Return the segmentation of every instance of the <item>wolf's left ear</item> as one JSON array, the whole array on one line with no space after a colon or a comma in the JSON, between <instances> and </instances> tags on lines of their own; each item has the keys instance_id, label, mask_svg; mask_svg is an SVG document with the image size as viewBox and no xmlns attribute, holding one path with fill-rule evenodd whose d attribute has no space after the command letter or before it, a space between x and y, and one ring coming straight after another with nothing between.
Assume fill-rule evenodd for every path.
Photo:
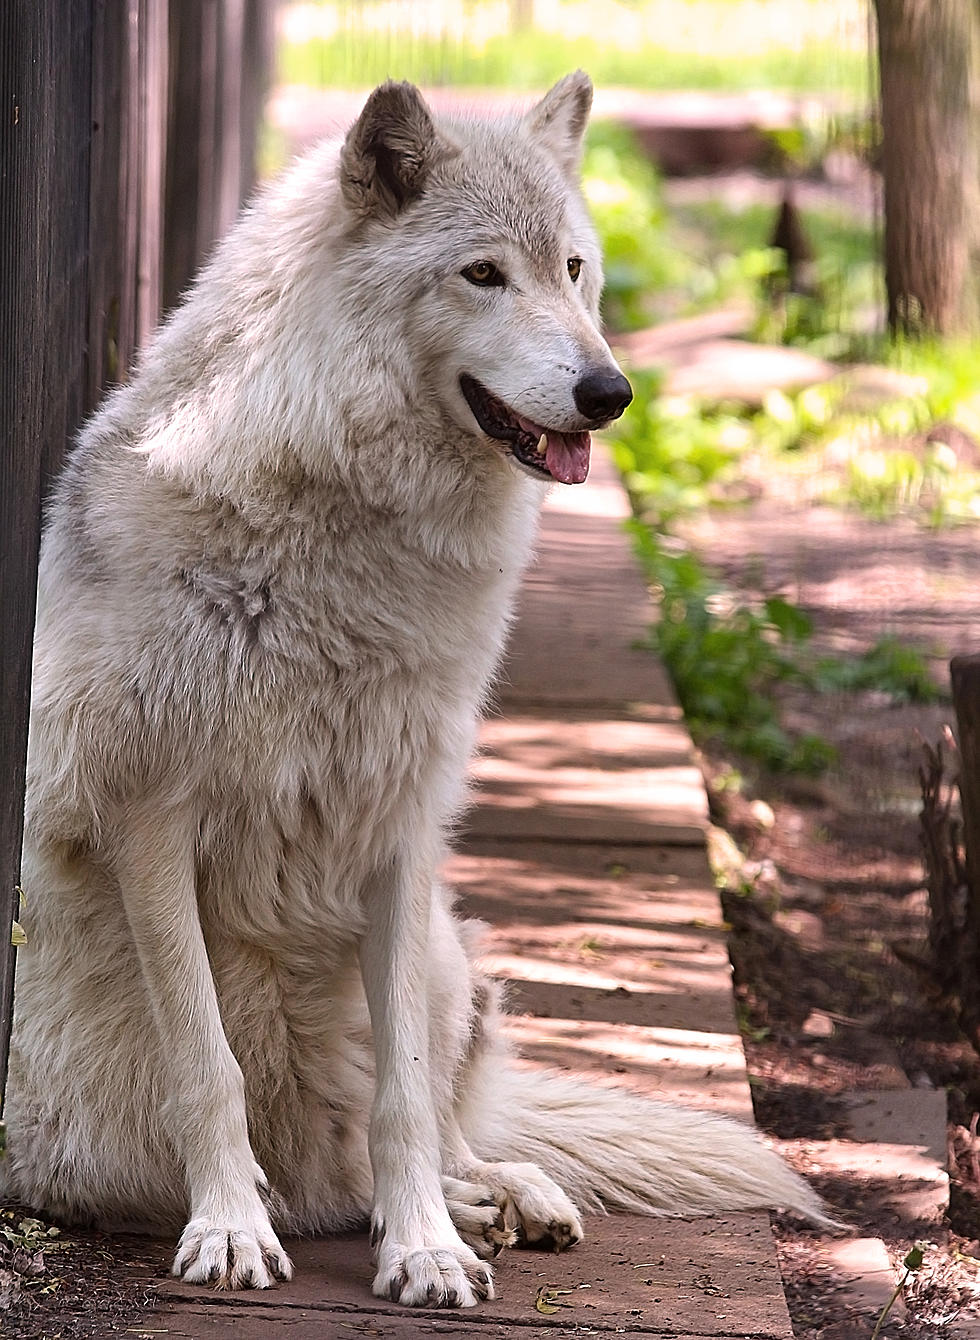
<instances>
[{"instance_id":1,"label":"wolf's left ear","mask_svg":"<svg viewBox=\"0 0 980 1340\"><path fill-rule=\"evenodd\" d=\"M430 172L437 162L456 153L456 147L438 134L430 113L417 88L411 83L388 81L370 95L357 121L347 135L340 157L340 182L342 194L348 205L360 215L395 214L421 195Z\"/></svg>"},{"instance_id":2,"label":"wolf's left ear","mask_svg":"<svg viewBox=\"0 0 980 1340\"><path fill-rule=\"evenodd\" d=\"M552 153L566 172L576 172L581 159L583 138L592 104L593 86L589 77L583 70L578 70L561 79L526 115L525 121L533 136Z\"/></svg>"}]
</instances>

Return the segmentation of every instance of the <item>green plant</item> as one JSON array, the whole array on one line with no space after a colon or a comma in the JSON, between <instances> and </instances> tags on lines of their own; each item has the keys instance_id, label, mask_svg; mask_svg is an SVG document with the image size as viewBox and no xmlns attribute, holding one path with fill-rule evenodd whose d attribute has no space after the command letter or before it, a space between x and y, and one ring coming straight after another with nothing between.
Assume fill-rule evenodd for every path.
<instances>
[{"instance_id":1,"label":"green plant","mask_svg":"<svg viewBox=\"0 0 980 1340\"><path fill-rule=\"evenodd\" d=\"M801 208L802 223L813 253L811 294L785 293L785 254L770 245L776 220L775 204L729 205L720 199L682 202L671 208L671 241L690 258L690 276L685 297L691 311L737 300L751 305L755 313L751 334L755 339L804 346L820 356L835 358L868 352L867 311L880 307L881 271L876 239L870 224L829 209Z\"/></svg>"},{"instance_id":2,"label":"green plant","mask_svg":"<svg viewBox=\"0 0 980 1340\"><path fill-rule=\"evenodd\" d=\"M61 1244L52 1241L60 1237L60 1230L37 1219L28 1217L19 1217L14 1210L0 1210L0 1239L13 1248L32 1253L41 1250L49 1250Z\"/></svg>"},{"instance_id":3,"label":"green plant","mask_svg":"<svg viewBox=\"0 0 980 1340\"><path fill-rule=\"evenodd\" d=\"M885 361L894 368L919 382L919 392L913 398L919 403L923 416L930 422L947 421L980 440L980 340L963 339L952 341L918 340L898 338L889 343L884 351Z\"/></svg>"},{"instance_id":4,"label":"green plant","mask_svg":"<svg viewBox=\"0 0 980 1340\"><path fill-rule=\"evenodd\" d=\"M696 554L658 538L638 519L628 523L660 600L660 619L650 633L650 644L665 659L692 734L700 743L719 739L727 749L774 772L818 773L835 761L835 751L825 740L810 734L792 735L782 726L774 690L782 683L804 684L816 692L878 690L898 701L932 702L941 696L919 651L885 636L858 657L813 657L809 647L813 626L807 613L778 594L761 597L753 605L739 599L708 573Z\"/></svg>"},{"instance_id":5,"label":"green plant","mask_svg":"<svg viewBox=\"0 0 980 1340\"><path fill-rule=\"evenodd\" d=\"M904 1274L896 1285L890 1297L882 1309L877 1319L869 1340L876 1340L887 1317L904 1286L914 1272L921 1268L924 1260L924 1248L917 1243L907 1254L903 1260Z\"/></svg>"},{"instance_id":6,"label":"green plant","mask_svg":"<svg viewBox=\"0 0 980 1340\"><path fill-rule=\"evenodd\" d=\"M740 456L752 441L751 427L745 416L723 407L707 408L688 398L659 396L660 374L649 369L629 372L634 388L634 404L610 435L615 460L643 518L658 529L669 525L676 518L699 507L714 497L717 489L732 479Z\"/></svg>"},{"instance_id":7,"label":"green plant","mask_svg":"<svg viewBox=\"0 0 980 1340\"><path fill-rule=\"evenodd\" d=\"M583 189L600 236L604 256L605 284L603 296L604 323L618 331L637 329L649 323L655 313L655 298L666 286L680 281L683 269L680 256L666 243L665 222L658 174L627 128L599 120L590 127L583 163Z\"/></svg>"},{"instance_id":8,"label":"green plant","mask_svg":"<svg viewBox=\"0 0 980 1340\"><path fill-rule=\"evenodd\" d=\"M49 1273L45 1255L64 1246L59 1229L34 1218L23 1216L20 1211L13 1209L0 1209L0 1290L0 1313L24 1288L34 1295L50 1294L58 1288L61 1281Z\"/></svg>"},{"instance_id":9,"label":"green plant","mask_svg":"<svg viewBox=\"0 0 980 1340\"><path fill-rule=\"evenodd\" d=\"M829 210L807 210L804 224L814 250L812 294L786 292L784 252L769 245L775 221L774 206L757 204L735 209L715 200L676 206L665 216L660 178L635 136L623 126L597 121L590 130L583 174L585 192L602 241L606 269L605 322L614 331L632 331L662 316L702 310L735 299L752 303L756 311L752 334L758 340L803 345L825 357L839 357L866 346L862 314L880 298L880 268L871 226L845 219Z\"/></svg>"},{"instance_id":10,"label":"green plant","mask_svg":"<svg viewBox=\"0 0 980 1340\"><path fill-rule=\"evenodd\" d=\"M822 739L808 735L792 737L781 726L771 690L780 682L803 678L792 649L811 635L808 616L777 595L762 601L758 610L734 601L689 550L671 551L638 520L629 525L660 597L661 617L651 634L651 641L668 666L692 733L701 742L717 737L737 753L775 771L818 772L833 759L833 751Z\"/></svg>"},{"instance_id":11,"label":"green plant","mask_svg":"<svg viewBox=\"0 0 980 1340\"><path fill-rule=\"evenodd\" d=\"M858 368L856 394L852 394L854 375L848 372L794 394L775 389L766 394L761 409L699 403L690 399L667 398L651 404L658 382L652 373L631 374L638 385L637 402L613 432L614 453L628 485L638 498L641 514L659 526L714 500L738 479L739 461L747 448L757 457L785 456L781 467L809 477L808 494L833 504L852 507L879 521L904 513L933 528L980 520L980 390L961 367L928 369L921 360L911 365L908 394L876 402L873 389L868 408L860 408L861 386ZM974 367L980 366L980 347L973 346Z\"/></svg>"},{"instance_id":12,"label":"green plant","mask_svg":"<svg viewBox=\"0 0 980 1340\"><path fill-rule=\"evenodd\" d=\"M852 416L833 425L836 451L843 467L839 481L829 494L829 500L854 507L876 520L884 520L905 512L928 526L939 527L980 520L980 470L962 462L949 440L968 444L974 440L970 430L960 426L968 421L980 432L980 395L957 401L934 399L927 393L885 403L868 416ZM972 448L980 457L980 441Z\"/></svg>"},{"instance_id":13,"label":"green plant","mask_svg":"<svg viewBox=\"0 0 980 1340\"><path fill-rule=\"evenodd\" d=\"M857 658L822 658L816 662L810 677L814 685L821 692L837 690L851 691L874 690L888 694L894 701L927 703L939 700L942 694L930 674L922 654L893 636L885 636Z\"/></svg>"}]
</instances>

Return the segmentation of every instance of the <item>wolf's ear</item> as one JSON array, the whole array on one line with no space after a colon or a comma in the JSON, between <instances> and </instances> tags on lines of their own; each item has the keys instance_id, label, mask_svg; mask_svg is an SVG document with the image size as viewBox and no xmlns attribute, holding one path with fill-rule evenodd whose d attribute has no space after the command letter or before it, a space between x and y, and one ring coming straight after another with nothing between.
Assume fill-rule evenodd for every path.
<instances>
[{"instance_id":1,"label":"wolf's ear","mask_svg":"<svg viewBox=\"0 0 980 1340\"><path fill-rule=\"evenodd\" d=\"M583 138L592 104L593 86L589 76L581 69L564 77L526 114L525 122L534 137L554 156L566 172L577 171L581 158Z\"/></svg>"},{"instance_id":2,"label":"wolf's ear","mask_svg":"<svg viewBox=\"0 0 980 1340\"><path fill-rule=\"evenodd\" d=\"M375 89L368 99L358 119L347 135L340 157L340 183L343 196L350 208L360 215L395 214L420 195L434 163L456 152L456 148L438 134L429 111L417 88L410 83L389 81Z\"/></svg>"}]
</instances>

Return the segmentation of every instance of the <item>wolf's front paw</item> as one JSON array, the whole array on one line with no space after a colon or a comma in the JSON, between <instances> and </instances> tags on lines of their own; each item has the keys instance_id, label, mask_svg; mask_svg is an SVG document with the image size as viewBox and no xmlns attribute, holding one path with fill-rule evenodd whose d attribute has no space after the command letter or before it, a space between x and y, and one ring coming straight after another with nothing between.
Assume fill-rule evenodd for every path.
<instances>
[{"instance_id":1,"label":"wolf's front paw","mask_svg":"<svg viewBox=\"0 0 980 1340\"><path fill-rule=\"evenodd\" d=\"M225 1225L204 1216L190 1221L182 1234L172 1269L173 1274L191 1283L210 1284L219 1289L269 1288L278 1280L290 1280L293 1266L269 1224Z\"/></svg>"},{"instance_id":2,"label":"wolf's front paw","mask_svg":"<svg viewBox=\"0 0 980 1340\"><path fill-rule=\"evenodd\" d=\"M386 1241L379 1252L378 1271L372 1287L374 1295L410 1306L451 1307L474 1307L478 1302L494 1297L492 1271L475 1254L461 1243L457 1246L408 1249L399 1244Z\"/></svg>"}]
</instances>

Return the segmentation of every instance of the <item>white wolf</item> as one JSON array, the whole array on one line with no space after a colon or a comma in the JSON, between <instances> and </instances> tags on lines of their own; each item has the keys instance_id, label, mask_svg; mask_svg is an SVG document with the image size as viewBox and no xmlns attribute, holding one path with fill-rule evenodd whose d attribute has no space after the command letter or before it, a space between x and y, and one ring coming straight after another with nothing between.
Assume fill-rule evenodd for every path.
<instances>
[{"instance_id":1,"label":"white wolf","mask_svg":"<svg viewBox=\"0 0 980 1340\"><path fill-rule=\"evenodd\" d=\"M447 823L458 810L478 712L495 665L547 482L585 479L591 430L621 413L631 393L599 332L600 256L575 179L592 86L581 72L565 78L523 118L435 122L414 87L389 83L375 91L342 145L318 147L250 207L144 356L138 373L89 423L55 494L43 549L30 750L24 883L27 896L8 1098L9 1192L62 1219L180 1230L174 1270L190 1281L263 1288L292 1270L276 1233L314 1233L371 1221L377 1294L409 1304L472 1305L493 1293L488 1257L516 1238L565 1246L581 1237L580 1210L608 1206L677 1214L779 1203L819 1218L818 1198L740 1125L511 1068L495 1029L495 992L473 964L472 936L437 881Z\"/></svg>"}]
</instances>

